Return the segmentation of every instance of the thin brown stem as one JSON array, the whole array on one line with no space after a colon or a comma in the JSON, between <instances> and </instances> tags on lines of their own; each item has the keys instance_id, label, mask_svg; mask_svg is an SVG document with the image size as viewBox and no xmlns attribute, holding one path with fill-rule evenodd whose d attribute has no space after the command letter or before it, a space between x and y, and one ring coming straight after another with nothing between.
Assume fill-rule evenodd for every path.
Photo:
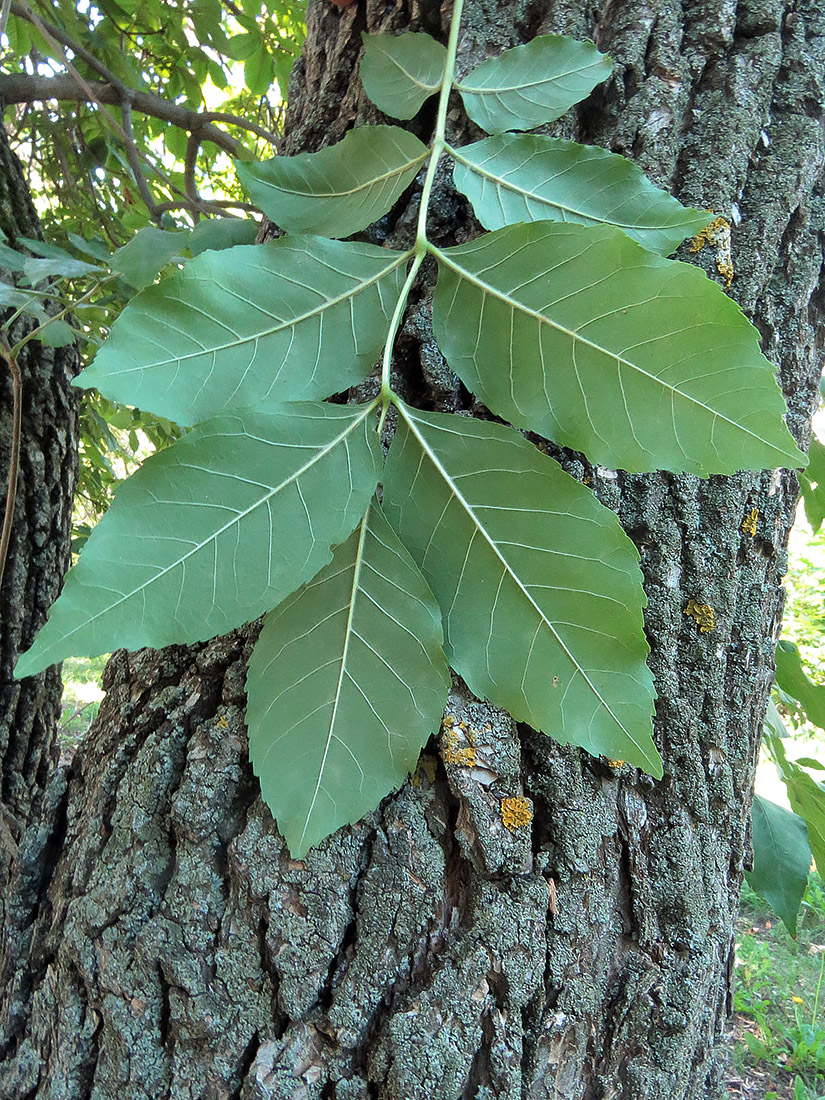
<instances>
[{"instance_id":1,"label":"thin brown stem","mask_svg":"<svg viewBox=\"0 0 825 1100\"><path fill-rule=\"evenodd\" d=\"M22 416L22 378L19 366L10 349L4 334L0 333L0 354L5 361L12 375L13 408L12 415L12 437L5 511L2 532L0 536L0 587L2 583L11 536L16 497L20 455Z\"/></svg>"}]
</instances>

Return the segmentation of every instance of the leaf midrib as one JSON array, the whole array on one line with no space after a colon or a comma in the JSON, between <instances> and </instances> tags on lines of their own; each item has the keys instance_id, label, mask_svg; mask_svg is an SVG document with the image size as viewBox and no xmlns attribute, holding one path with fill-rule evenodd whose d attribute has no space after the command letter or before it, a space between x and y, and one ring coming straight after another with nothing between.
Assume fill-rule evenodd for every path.
<instances>
[{"instance_id":1,"label":"leaf midrib","mask_svg":"<svg viewBox=\"0 0 825 1100\"><path fill-rule=\"evenodd\" d=\"M531 81L515 85L500 85L496 87L489 87L470 85L460 81L456 86L460 92L467 92L478 95L499 95L510 92L519 92L523 89L533 88L543 85L554 85L560 80L568 76L580 74L600 63L595 61L582 66L560 73L556 72L550 77L545 76Z\"/></svg>"},{"instance_id":2,"label":"leaf midrib","mask_svg":"<svg viewBox=\"0 0 825 1100\"><path fill-rule=\"evenodd\" d=\"M223 533L242 521L243 519L299 478L325 457L365 420L369 413L376 408L378 403L377 399L365 407L363 412L343 431L319 451L315 453L311 459L242 512L236 513L233 519L229 521L199 544L144 582L127 593L122 593L120 599L108 605L91 617L86 619L72 630L63 634L50 648L70 638L80 630L89 626L102 616L107 614L151 585L210 544L216 541Z\"/></svg>"},{"instance_id":3,"label":"leaf midrib","mask_svg":"<svg viewBox=\"0 0 825 1100\"><path fill-rule=\"evenodd\" d=\"M461 151L447 145L446 150L455 159L477 175L493 182L503 189L508 190L518 195L528 197L546 206L570 213L597 225L608 225L620 228L644 231L668 230L675 227L671 222L651 224L621 222L611 218L599 217L560 202L548 199L534 192L507 181L500 175L496 175L476 163L461 155Z\"/></svg>"},{"instance_id":4,"label":"leaf midrib","mask_svg":"<svg viewBox=\"0 0 825 1100\"><path fill-rule=\"evenodd\" d=\"M414 167L423 163L430 155L430 149L425 149L423 153L406 161L403 165L397 166L370 179L346 190L321 192L314 190L301 191L296 188L264 180L259 177L255 177L258 183L282 193L305 199L333 200L349 198L369 189L388 180L402 175Z\"/></svg>"},{"instance_id":5,"label":"leaf midrib","mask_svg":"<svg viewBox=\"0 0 825 1100\"><path fill-rule=\"evenodd\" d=\"M136 372L141 372L174 363L181 363L208 355L213 356L243 345L269 337L279 332L288 330L352 298L380 281L412 257L414 250L409 250L375 275L333 298L326 299L318 305L291 319L263 329L255 334L242 337L236 333L236 339L188 353L124 369L117 372L117 377Z\"/></svg>"},{"instance_id":6,"label":"leaf midrib","mask_svg":"<svg viewBox=\"0 0 825 1100\"><path fill-rule=\"evenodd\" d=\"M718 419L762 444L766 442L757 433L674 386L668 383L616 352L584 337L542 313L527 306L453 262L445 253L429 242L428 249L441 262L484 292L563 334L573 341L578 342L625 366L671 394L671 400L675 395L709 414L713 420ZM773 444L769 444L777 453L787 455Z\"/></svg>"},{"instance_id":7,"label":"leaf midrib","mask_svg":"<svg viewBox=\"0 0 825 1100\"><path fill-rule=\"evenodd\" d=\"M497 544L488 533L476 515L472 506L459 491L449 473L428 444L423 434L419 431L409 408L399 401L397 406L418 442L470 519L477 531L479 531L489 547L501 563L505 572L512 580L537 613L541 622L545 624L601 704L646 761L650 759L648 755L615 713L559 634L554 625L546 616L498 548Z\"/></svg>"},{"instance_id":8,"label":"leaf midrib","mask_svg":"<svg viewBox=\"0 0 825 1100\"><path fill-rule=\"evenodd\" d=\"M337 713L343 690L343 684L347 668L347 661L351 639L354 633L352 628L359 591L359 584L364 555L364 547L367 534L370 510L369 507L362 520L352 579L344 644L340 660L340 667L334 695L332 711L328 724L328 731L319 768L317 780L309 808L306 812L304 825L298 847L302 847L321 788L328 755L333 738Z\"/></svg>"},{"instance_id":9,"label":"leaf midrib","mask_svg":"<svg viewBox=\"0 0 825 1100\"><path fill-rule=\"evenodd\" d=\"M382 49L383 56L417 87L428 92L433 93L440 88L443 80L445 66L443 64L439 80L433 84L424 83L413 75L403 64L386 51Z\"/></svg>"}]
</instances>

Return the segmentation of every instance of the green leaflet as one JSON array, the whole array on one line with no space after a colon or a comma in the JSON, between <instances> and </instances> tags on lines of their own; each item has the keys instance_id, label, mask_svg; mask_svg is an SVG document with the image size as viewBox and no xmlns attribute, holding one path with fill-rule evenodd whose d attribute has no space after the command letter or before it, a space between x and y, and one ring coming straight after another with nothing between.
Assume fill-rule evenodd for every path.
<instances>
[{"instance_id":1,"label":"green leaflet","mask_svg":"<svg viewBox=\"0 0 825 1100\"><path fill-rule=\"evenodd\" d=\"M275 224L290 232L303 232L338 238L346 237L365 228L385 214L415 177L428 155L428 149L413 135L395 126L365 126L351 131L337 144L314 153L288 157L276 157L265 162L251 163L236 162L236 170L241 184L253 200Z\"/></svg>"},{"instance_id":2,"label":"green leaflet","mask_svg":"<svg viewBox=\"0 0 825 1100\"><path fill-rule=\"evenodd\" d=\"M610 76L612 65L609 57L599 52L593 44L558 35L545 35L534 38L530 43L507 50L497 57L484 62L457 84L468 115L480 127L488 133L498 133L509 130L529 130L559 118L572 106L587 97L594 88Z\"/></svg>"},{"instance_id":3,"label":"green leaflet","mask_svg":"<svg viewBox=\"0 0 825 1100\"><path fill-rule=\"evenodd\" d=\"M316 577L268 615L250 662L247 680L250 757L263 794L295 859L342 825L359 819L402 783L430 735L438 730L450 680L443 649L440 610L420 573L373 501L364 520Z\"/></svg>"},{"instance_id":4,"label":"green leaflet","mask_svg":"<svg viewBox=\"0 0 825 1100\"><path fill-rule=\"evenodd\" d=\"M245 410L212 418L148 461L118 490L115 501L91 535L35 643L17 663L16 676L30 675L70 655L94 655L122 647L132 649L202 640L230 630L272 608L331 560L330 547L348 536L362 516L379 477L379 450L374 425L375 404L357 407L307 403L281 407L275 414Z\"/></svg>"},{"instance_id":5,"label":"green leaflet","mask_svg":"<svg viewBox=\"0 0 825 1100\"><path fill-rule=\"evenodd\" d=\"M790 641L780 640L777 645L775 657L776 669L776 685L784 692L798 702L811 722L825 730L825 686L814 683L807 675L802 665L798 647Z\"/></svg>"},{"instance_id":6,"label":"green leaflet","mask_svg":"<svg viewBox=\"0 0 825 1100\"><path fill-rule=\"evenodd\" d=\"M674 197L654 186L636 165L623 157L595 147L539 135L501 134L450 152L456 162L454 177L457 188L470 199L477 217L485 228L494 230L520 222L548 220L589 224L611 223L647 249L669 256L687 236L695 234L713 218L708 212L685 208Z\"/></svg>"},{"instance_id":7,"label":"green leaflet","mask_svg":"<svg viewBox=\"0 0 825 1100\"><path fill-rule=\"evenodd\" d=\"M753 857L753 869L746 877L752 889L768 902L786 926L791 936L796 937L797 914L806 888L812 857L805 823L800 817L767 799L755 795L751 814Z\"/></svg>"},{"instance_id":8,"label":"green leaflet","mask_svg":"<svg viewBox=\"0 0 825 1100\"><path fill-rule=\"evenodd\" d=\"M161 230L153 226L145 226L126 244L114 252L109 259L111 270L121 275L129 284L137 289L142 289L154 282L157 276L170 260L189 244L190 234L185 232Z\"/></svg>"},{"instance_id":9,"label":"green leaflet","mask_svg":"<svg viewBox=\"0 0 825 1100\"><path fill-rule=\"evenodd\" d=\"M772 737L769 743L770 751L786 788L791 808L806 824L810 849L818 868L825 866L825 786L818 783L795 762L787 759L783 742L780 738Z\"/></svg>"},{"instance_id":10,"label":"green leaflet","mask_svg":"<svg viewBox=\"0 0 825 1100\"><path fill-rule=\"evenodd\" d=\"M497 415L586 454L593 462L630 471L665 469L705 475L772 466L806 464L781 417L785 407L770 364L760 352L758 334L722 290L695 267L651 255L617 229L542 222L507 227L456 248L430 250L438 257L440 269L433 310L434 331L443 354L464 383Z\"/></svg>"},{"instance_id":11,"label":"green leaflet","mask_svg":"<svg viewBox=\"0 0 825 1100\"><path fill-rule=\"evenodd\" d=\"M661 777L661 760L651 738L654 685L645 661L648 650L642 628L643 593L636 550L610 511L513 429L486 422L413 410L401 404L399 422L384 475L384 511L423 573L444 611L447 657L472 690L558 740L575 743L591 753L621 758Z\"/></svg>"},{"instance_id":12,"label":"green leaflet","mask_svg":"<svg viewBox=\"0 0 825 1100\"><path fill-rule=\"evenodd\" d=\"M799 475L800 489L803 498L806 517L814 533L819 531L825 516L825 445L814 435L811 439L808 455L809 464L806 470Z\"/></svg>"},{"instance_id":13,"label":"green leaflet","mask_svg":"<svg viewBox=\"0 0 825 1100\"><path fill-rule=\"evenodd\" d=\"M220 252L207 252L188 263L183 270L135 297L112 327L111 337L75 384L188 425L232 407L256 406L263 402L324 398L357 382L369 373L379 356L404 277L405 255L367 244L330 241L314 237L289 237L258 246L239 246Z\"/></svg>"},{"instance_id":14,"label":"green leaflet","mask_svg":"<svg viewBox=\"0 0 825 1100\"><path fill-rule=\"evenodd\" d=\"M447 55L446 48L427 34L407 32L396 36L386 34L371 35L364 32L363 36L364 52L360 65L360 74L364 89L372 102L384 113L398 119L411 119L429 97L439 91L443 79Z\"/></svg>"}]
</instances>

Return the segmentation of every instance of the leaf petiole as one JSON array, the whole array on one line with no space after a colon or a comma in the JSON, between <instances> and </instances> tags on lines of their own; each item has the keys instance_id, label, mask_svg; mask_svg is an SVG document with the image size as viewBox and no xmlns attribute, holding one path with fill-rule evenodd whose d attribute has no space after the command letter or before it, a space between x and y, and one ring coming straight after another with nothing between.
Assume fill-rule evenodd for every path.
<instances>
[{"instance_id":1,"label":"leaf petiole","mask_svg":"<svg viewBox=\"0 0 825 1100\"><path fill-rule=\"evenodd\" d=\"M383 403L378 428L380 435L390 405L396 402L396 396L391 388L390 375L393 348L412 286L430 246L426 234L427 214L438 161L446 146L445 136L447 111L454 78L459 31L464 0L455 0L451 21L447 49L447 56L440 89L435 131L419 205L414 259L404 284L391 319L383 354L380 398Z\"/></svg>"}]
</instances>

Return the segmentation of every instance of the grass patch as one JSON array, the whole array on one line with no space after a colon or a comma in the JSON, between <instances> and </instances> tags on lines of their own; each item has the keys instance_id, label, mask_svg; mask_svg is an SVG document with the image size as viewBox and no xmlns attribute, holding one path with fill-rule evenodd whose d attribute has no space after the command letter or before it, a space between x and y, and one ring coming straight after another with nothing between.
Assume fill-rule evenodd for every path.
<instances>
[{"instance_id":1,"label":"grass patch","mask_svg":"<svg viewBox=\"0 0 825 1100\"><path fill-rule=\"evenodd\" d=\"M744 1074L750 1068L768 1076L765 1100L825 1100L825 906L825 886L820 875L812 873L800 913L797 940L793 940L763 900L745 884L743 888L739 939L737 945L734 1003L740 1040L733 1052L734 1062Z\"/></svg>"},{"instance_id":2,"label":"grass patch","mask_svg":"<svg viewBox=\"0 0 825 1100\"><path fill-rule=\"evenodd\" d=\"M58 733L61 749L66 752L75 749L96 716L104 693L100 685L102 673L109 655L104 655L92 658L69 658L63 662L63 691L62 710Z\"/></svg>"}]
</instances>

